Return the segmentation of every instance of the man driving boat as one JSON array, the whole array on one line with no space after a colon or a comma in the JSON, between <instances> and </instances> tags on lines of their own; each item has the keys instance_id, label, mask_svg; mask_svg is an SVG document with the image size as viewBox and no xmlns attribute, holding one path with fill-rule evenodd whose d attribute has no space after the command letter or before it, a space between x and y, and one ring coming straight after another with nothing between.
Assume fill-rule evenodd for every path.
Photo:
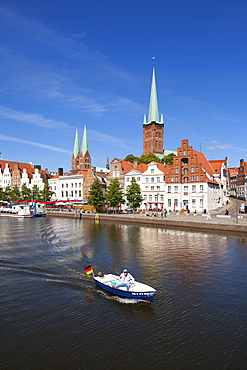
<instances>
[{"instance_id":1,"label":"man driving boat","mask_svg":"<svg viewBox=\"0 0 247 370\"><path fill-rule=\"evenodd\" d=\"M135 280L133 276L129 273L127 269L124 269L119 278L120 281L121 282L116 285L116 288L126 287L128 292L129 289L131 284L134 283Z\"/></svg>"}]
</instances>

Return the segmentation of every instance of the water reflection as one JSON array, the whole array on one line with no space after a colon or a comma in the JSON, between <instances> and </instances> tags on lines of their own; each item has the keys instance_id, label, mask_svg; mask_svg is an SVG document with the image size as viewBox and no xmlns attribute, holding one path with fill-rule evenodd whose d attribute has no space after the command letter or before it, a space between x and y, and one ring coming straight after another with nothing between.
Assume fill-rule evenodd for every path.
<instances>
[{"instance_id":1,"label":"water reflection","mask_svg":"<svg viewBox=\"0 0 247 370\"><path fill-rule=\"evenodd\" d=\"M11 368L24 368L26 363L35 364L37 368L63 368L65 363L71 368L83 368L87 362L89 368L97 368L103 364L109 369L128 367L135 369L144 368L172 368L244 368L246 357L245 351L247 292L246 286L247 272L247 239L241 236L165 228L105 223L101 221L97 223L87 220L46 218L34 220L0 220L1 245L0 254L0 282L1 315L3 322L4 363L0 364ZM90 262L96 271L119 273L126 266L137 280L144 281L157 289L157 294L152 304L135 303L112 296L95 287L90 277L84 275L84 269Z\"/></svg>"}]
</instances>

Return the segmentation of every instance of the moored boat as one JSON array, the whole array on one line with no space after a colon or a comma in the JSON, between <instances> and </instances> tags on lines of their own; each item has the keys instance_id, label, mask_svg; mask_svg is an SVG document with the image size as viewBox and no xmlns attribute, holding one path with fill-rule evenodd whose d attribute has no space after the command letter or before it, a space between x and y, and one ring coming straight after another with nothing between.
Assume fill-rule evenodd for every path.
<instances>
[{"instance_id":1,"label":"moored boat","mask_svg":"<svg viewBox=\"0 0 247 370\"><path fill-rule=\"evenodd\" d=\"M28 205L15 205L11 206L5 207L0 207L0 216L10 217L19 218L27 218L34 217L34 213L32 207L31 207Z\"/></svg>"},{"instance_id":2,"label":"moored boat","mask_svg":"<svg viewBox=\"0 0 247 370\"><path fill-rule=\"evenodd\" d=\"M96 285L108 292L120 297L125 298L132 299L140 301L151 302L155 295L156 291L155 289L143 283L135 281L130 286L129 290L125 287L117 288L118 276L113 274L108 274L98 273L98 276L93 276L93 279Z\"/></svg>"}]
</instances>

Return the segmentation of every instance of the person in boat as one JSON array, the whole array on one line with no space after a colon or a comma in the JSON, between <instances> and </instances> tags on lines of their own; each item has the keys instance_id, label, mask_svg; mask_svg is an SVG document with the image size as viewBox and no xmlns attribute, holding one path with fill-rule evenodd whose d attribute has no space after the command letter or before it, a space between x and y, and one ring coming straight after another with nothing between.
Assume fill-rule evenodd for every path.
<instances>
[{"instance_id":1,"label":"person in boat","mask_svg":"<svg viewBox=\"0 0 247 370\"><path fill-rule=\"evenodd\" d=\"M124 269L119 278L120 281L121 282L116 285L116 288L126 287L127 289L128 291L129 289L131 284L134 283L135 280L133 276L129 273L127 269Z\"/></svg>"}]
</instances>

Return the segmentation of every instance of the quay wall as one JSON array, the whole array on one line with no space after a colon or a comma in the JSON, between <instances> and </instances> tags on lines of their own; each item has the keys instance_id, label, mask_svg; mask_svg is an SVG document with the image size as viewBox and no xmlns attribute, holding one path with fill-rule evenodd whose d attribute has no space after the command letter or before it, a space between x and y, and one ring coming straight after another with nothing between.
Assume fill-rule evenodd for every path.
<instances>
[{"instance_id":1,"label":"quay wall","mask_svg":"<svg viewBox=\"0 0 247 370\"><path fill-rule=\"evenodd\" d=\"M144 215L134 214L99 214L85 213L63 212L49 212L48 210L47 215L49 217L66 217L80 219L90 219L99 221L100 220L117 223L115 222L122 223L131 224L146 225L164 227L178 227L191 228L195 229L199 231L203 230L216 231L221 231L236 232L247 233L247 223L238 223L230 219L227 219L218 221L198 219L192 216L189 220L180 218L176 219L172 219L168 217L164 218L158 217L148 217Z\"/></svg>"}]
</instances>

